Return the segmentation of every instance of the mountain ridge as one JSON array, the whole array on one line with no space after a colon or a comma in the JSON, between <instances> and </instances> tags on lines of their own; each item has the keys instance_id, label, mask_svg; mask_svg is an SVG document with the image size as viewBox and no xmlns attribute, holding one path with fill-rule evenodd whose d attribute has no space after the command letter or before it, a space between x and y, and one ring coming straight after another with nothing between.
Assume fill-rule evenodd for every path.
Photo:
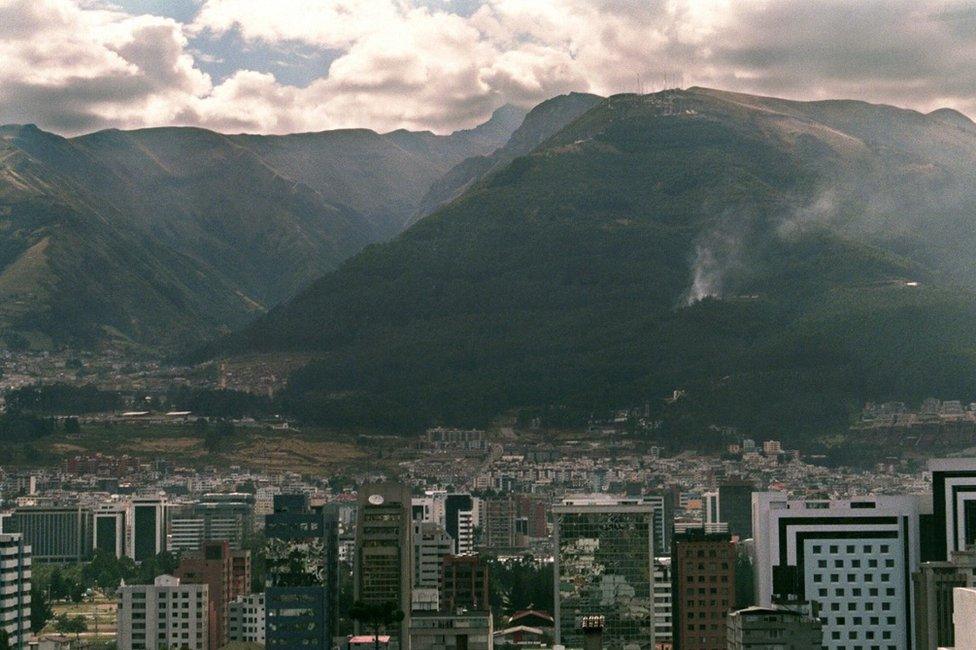
<instances>
[{"instance_id":1,"label":"mountain ridge","mask_svg":"<svg viewBox=\"0 0 976 650\"><path fill-rule=\"evenodd\" d=\"M68 139L30 125L0 125L0 320L0 344L73 345L87 347L113 341L140 346L185 347L237 326L288 297L365 245L394 235L428 184L453 163L471 154L490 151L503 144L522 110L503 106L485 124L447 136L403 131L380 134L363 129L290 136L232 136L194 127L163 127L131 130L107 129Z\"/></svg>"},{"instance_id":2,"label":"mountain ridge","mask_svg":"<svg viewBox=\"0 0 976 650\"><path fill-rule=\"evenodd\" d=\"M572 413L652 401L681 387L694 396L673 426L687 427L709 414L717 424L755 428L841 426L855 401L927 390L959 391L976 365L969 342L976 333L972 172L976 158L976 137L963 137L939 116L859 103L795 102L692 88L644 96L618 95L599 102L528 153L477 177L463 193L389 243L369 247L249 327L209 348L210 356L301 349L317 358L288 383L294 409L310 419L336 425L421 426L435 422L481 424L510 409ZM934 342L921 334L927 327L944 335ZM922 236L908 236L922 223L929 226Z\"/></svg>"}]
</instances>

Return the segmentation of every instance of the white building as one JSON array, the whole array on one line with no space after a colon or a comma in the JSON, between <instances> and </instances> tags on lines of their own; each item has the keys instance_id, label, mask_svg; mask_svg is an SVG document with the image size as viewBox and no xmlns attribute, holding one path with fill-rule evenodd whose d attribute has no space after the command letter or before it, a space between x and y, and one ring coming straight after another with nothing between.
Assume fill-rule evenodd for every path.
<instances>
[{"instance_id":1,"label":"white building","mask_svg":"<svg viewBox=\"0 0 976 650\"><path fill-rule=\"evenodd\" d=\"M265 598L264 593L255 593L244 596L240 596L229 604L229 613L228 617L229 623L228 640L234 642L243 642L265 644Z\"/></svg>"},{"instance_id":2,"label":"white building","mask_svg":"<svg viewBox=\"0 0 976 650\"><path fill-rule=\"evenodd\" d=\"M755 533L756 586L758 605L764 607L780 604L815 603L823 624L823 647L832 650L844 650L855 647L907 650L912 647L911 620L912 607L911 578L919 563L919 498L914 496L875 496L842 501L790 501L784 493L753 493L753 529Z\"/></svg>"},{"instance_id":3,"label":"white building","mask_svg":"<svg viewBox=\"0 0 976 650\"><path fill-rule=\"evenodd\" d=\"M117 616L117 647L121 650L156 650L162 646L192 650L208 650L208 588L207 584L182 584L178 578L168 575L163 575L156 578L153 585L123 585L119 591L119 602Z\"/></svg>"},{"instance_id":4,"label":"white building","mask_svg":"<svg viewBox=\"0 0 976 650\"><path fill-rule=\"evenodd\" d=\"M654 595L655 643L662 643L671 642L673 638L672 621L672 596L671 573L671 557L655 557L654 562L654 574L653 591Z\"/></svg>"},{"instance_id":5,"label":"white building","mask_svg":"<svg viewBox=\"0 0 976 650\"><path fill-rule=\"evenodd\" d=\"M704 492L702 496L703 506L703 519L706 526L710 524L717 524L721 521L720 516L719 492L716 490Z\"/></svg>"},{"instance_id":6,"label":"white building","mask_svg":"<svg viewBox=\"0 0 976 650\"><path fill-rule=\"evenodd\" d=\"M970 648L976 648L976 589L964 588L955 588L953 592L954 647L959 650L964 650Z\"/></svg>"},{"instance_id":7,"label":"white building","mask_svg":"<svg viewBox=\"0 0 976 650\"><path fill-rule=\"evenodd\" d=\"M420 589L431 588L436 589L440 587L441 567L445 556L452 554L454 546L453 539L446 533L441 525L434 522L414 521L414 578L413 589Z\"/></svg>"},{"instance_id":8,"label":"white building","mask_svg":"<svg viewBox=\"0 0 976 650\"><path fill-rule=\"evenodd\" d=\"M31 570L31 546L24 544L21 534L0 534L0 629L7 631L11 648L25 647L30 636Z\"/></svg>"}]
</instances>

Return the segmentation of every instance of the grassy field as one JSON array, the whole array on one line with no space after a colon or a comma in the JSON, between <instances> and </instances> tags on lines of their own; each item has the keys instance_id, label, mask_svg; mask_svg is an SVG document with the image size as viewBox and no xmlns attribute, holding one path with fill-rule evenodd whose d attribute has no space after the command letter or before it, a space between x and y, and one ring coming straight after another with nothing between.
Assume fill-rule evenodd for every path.
<instances>
[{"instance_id":1,"label":"grassy field","mask_svg":"<svg viewBox=\"0 0 976 650\"><path fill-rule=\"evenodd\" d=\"M88 630L80 636L86 640L114 640L116 633L116 600L101 593L97 593L94 602L72 603L52 603L53 616L41 634L56 634L55 619L62 614L66 614L71 617L81 616L85 618Z\"/></svg>"},{"instance_id":2,"label":"grassy field","mask_svg":"<svg viewBox=\"0 0 976 650\"><path fill-rule=\"evenodd\" d=\"M315 430L284 430L267 427L239 427L222 442L218 452L207 451L204 436L195 433L191 424L114 424L110 426L86 423L79 434L57 433L37 441L35 446L53 462L81 454L128 455L146 460L163 459L191 466L234 465L270 471L293 471L311 474L328 472L354 461L363 461L367 456L366 450L360 448L355 435Z\"/></svg>"}]
</instances>

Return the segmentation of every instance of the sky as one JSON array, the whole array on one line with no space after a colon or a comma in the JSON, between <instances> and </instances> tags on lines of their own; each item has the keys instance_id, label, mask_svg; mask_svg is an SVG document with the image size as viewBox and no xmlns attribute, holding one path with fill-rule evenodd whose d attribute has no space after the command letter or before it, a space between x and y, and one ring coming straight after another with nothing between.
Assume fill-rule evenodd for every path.
<instances>
[{"instance_id":1,"label":"sky","mask_svg":"<svg viewBox=\"0 0 976 650\"><path fill-rule=\"evenodd\" d=\"M0 123L34 123L47 130L70 135L104 129L188 124L225 132L284 133L359 126L383 131L404 128L445 133L484 122L495 108L508 103L528 107L559 94L583 90L603 95L697 85L798 99L854 98L928 111L947 106L976 117L976 0L0 0Z\"/></svg>"}]
</instances>

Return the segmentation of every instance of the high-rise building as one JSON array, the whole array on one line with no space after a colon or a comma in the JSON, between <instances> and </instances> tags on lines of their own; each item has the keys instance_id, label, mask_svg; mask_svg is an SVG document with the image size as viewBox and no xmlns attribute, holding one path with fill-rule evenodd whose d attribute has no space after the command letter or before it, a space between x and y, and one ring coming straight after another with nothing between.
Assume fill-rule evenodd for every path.
<instances>
[{"instance_id":1,"label":"high-rise building","mask_svg":"<svg viewBox=\"0 0 976 650\"><path fill-rule=\"evenodd\" d=\"M604 616L603 636L605 647L613 649L632 648L653 649L655 620L653 593L653 506L639 501L616 501L605 498L570 498L553 507L554 535L555 634L557 644L578 648L583 642L581 627L584 616Z\"/></svg>"},{"instance_id":2,"label":"high-rise building","mask_svg":"<svg viewBox=\"0 0 976 650\"><path fill-rule=\"evenodd\" d=\"M126 509L120 505L113 504L98 507L94 513L94 537L93 542L95 551L99 551L110 554L117 558L124 556L126 551L125 545L126 537Z\"/></svg>"},{"instance_id":3,"label":"high-rise building","mask_svg":"<svg viewBox=\"0 0 976 650\"><path fill-rule=\"evenodd\" d=\"M524 546L524 540L520 540L516 527L517 509L515 500L512 495L488 498L482 501L481 506L483 514L482 537L483 546L490 549L499 550L509 550Z\"/></svg>"},{"instance_id":4,"label":"high-rise building","mask_svg":"<svg viewBox=\"0 0 976 650\"><path fill-rule=\"evenodd\" d=\"M671 557L659 557L654 558L654 576L653 580L654 594L655 640L657 644L673 644L671 565Z\"/></svg>"},{"instance_id":5,"label":"high-rise building","mask_svg":"<svg viewBox=\"0 0 976 650\"><path fill-rule=\"evenodd\" d=\"M733 608L735 599L735 570L736 548L729 535L721 533L708 533L701 529L691 529L687 532L676 536L672 539L672 561L671 565L673 640L676 650L725 650L727 636L727 616Z\"/></svg>"},{"instance_id":6,"label":"high-rise building","mask_svg":"<svg viewBox=\"0 0 976 650\"><path fill-rule=\"evenodd\" d=\"M654 509L653 519L654 541L655 553L659 556L664 556L669 554L671 550L671 540L673 533L674 507L672 498L665 494L647 494L640 499L644 502L652 505Z\"/></svg>"},{"instance_id":7,"label":"high-rise building","mask_svg":"<svg viewBox=\"0 0 976 650\"><path fill-rule=\"evenodd\" d=\"M727 628L728 650L756 650L772 648L779 650L821 650L822 628L820 620L803 612L779 607L768 608L751 607L733 612L729 615Z\"/></svg>"},{"instance_id":8,"label":"high-rise building","mask_svg":"<svg viewBox=\"0 0 976 650\"><path fill-rule=\"evenodd\" d=\"M331 639L336 628L337 569L338 565L338 525L334 508L311 508L307 496L282 494L274 497L274 513L265 517L267 580L265 594L265 647L286 650L297 647L325 650L331 647Z\"/></svg>"},{"instance_id":9,"label":"high-rise building","mask_svg":"<svg viewBox=\"0 0 976 650\"><path fill-rule=\"evenodd\" d=\"M481 556L473 554L459 556L448 556L443 558L442 566L440 610L444 612L455 612L461 609L472 611L490 611L489 569Z\"/></svg>"},{"instance_id":10,"label":"high-rise building","mask_svg":"<svg viewBox=\"0 0 976 650\"><path fill-rule=\"evenodd\" d=\"M932 459L928 465L932 475L933 505L933 518L931 548L926 549L926 559L937 560L947 560L951 553L972 548L976 545L976 459L970 458Z\"/></svg>"},{"instance_id":11,"label":"high-rise building","mask_svg":"<svg viewBox=\"0 0 976 650\"><path fill-rule=\"evenodd\" d=\"M359 507L354 568L354 584L355 600L375 604L395 602L405 615L399 631L394 631L402 650L409 650L409 635L411 611L411 592L413 577L413 556L411 498L409 488L396 483L365 483L359 490Z\"/></svg>"},{"instance_id":12,"label":"high-rise building","mask_svg":"<svg viewBox=\"0 0 976 650\"><path fill-rule=\"evenodd\" d=\"M240 596L229 605L228 612L229 623L228 628L228 641L235 642L265 644L265 593L255 593L244 596Z\"/></svg>"},{"instance_id":13,"label":"high-rise building","mask_svg":"<svg viewBox=\"0 0 976 650\"><path fill-rule=\"evenodd\" d=\"M21 534L0 534L0 629L6 631L11 648L25 648L31 634L30 625L31 603L31 571L32 559L30 546L26 544Z\"/></svg>"},{"instance_id":14,"label":"high-rise building","mask_svg":"<svg viewBox=\"0 0 976 650\"><path fill-rule=\"evenodd\" d=\"M524 518L526 522L525 534L530 538L540 539L548 537L547 510L547 505L545 501L541 499L530 495L522 494L516 495L517 513L520 518Z\"/></svg>"},{"instance_id":15,"label":"high-rise building","mask_svg":"<svg viewBox=\"0 0 976 650\"><path fill-rule=\"evenodd\" d=\"M719 494L717 490L704 492L702 496L703 518L704 528L709 529L720 522L719 503Z\"/></svg>"},{"instance_id":16,"label":"high-rise building","mask_svg":"<svg viewBox=\"0 0 976 650\"><path fill-rule=\"evenodd\" d=\"M184 584L207 584L211 609L209 633L210 637L210 647L217 648L223 647L228 639L228 605L239 596L245 595L247 591L237 591L240 585L234 578L234 559L248 566L244 571L249 575L250 551L232 550L226 540L217 542L206 542L197 550L183 552L175 575Z\"/></svg>"},{"instance_id":17,"label":"high-rise building","mask_svg":"<svg viewBox=\"0 0 976 650\"><path fill-rule=\"evenodd\" d=\"M208 586L204 584L182 584L175 576L163 575L155 578L153 585L124 585L120 587L117 615L117 646L119 650L156 650L164 647L191 650L208 650L209 646L209 609Z\"/></svg>"},{"instance_id":18,"label":"high-rise building","mask_svg":"<svg viewBox=\"0 0 976 650\"><path fill-rule=\"evenodd\" d=\"M937 650L941 647L953 646L952 607L952 593L954 588L966 586L967 579L952 564L941 563L923 563L913 575L914 596L915 650Z\"/></svg>"},{"instance_id":19,"label":"high-rise building","mask_svg":"<svg viewBox=\"0 0 976 650\"><path fill-rule=\"evenodd\" d=\"M440 588L441 566L444 558L453 553L454 542L439 524L433 522L413 521L414 562L413 560L414 573L413 589L436 589Z\"/></svg>"},{"instance_id":20,"label":"high-rise building","mask_svg":"<svg viewBox=\"0 0 976 650\"><path fill-rule=\"evenodd\" d=\"M752 521L752 494L756 486L750 481L738 479L729 479L719 483L718 492L718 514L717 521L727 523L729 533L741 540L752 538L753 534Z\"/></svg>"},{"instance_id":21,"label":"high-rise building","mask_svg":"<svg viewBox=\"0 0 976 650\"><path fill-rule=\"evenodd\" d=\"M475 499L469 494L448 494L444 501L445 530L454 540L453 554L458 555L474 552L474 530L476 522Z\"/></svg>"},{"instance_id":22,"label":"high-rise building","mask_svg":"<svg viewBox=\"0 0 976 650\"><path fill-rule=\"evenodd\" d=\"M90 509L77 506L55 507L32 506L17 509L3 519L2 533L20 533L23 537L24 543L31 547L33 562L74 563L85 561L91 558L93 551L93 514Z\"/></svg>"},{"instance_id":23,"label":"high-rise building","mask_svg":"<svg viewBox=\"0 0 976 650\"><path fill-rule=\"evenodd\" d=\"M233 551L242 548L253 528L254 512L254 497L249 494L230 493L206 495L197 503L171 509L168 518L169 533L167 545L169 550L179 551L198 549L204 542L226 540Z\"/></svg>"},{"instance_id":24,"label":"high-rise building","mask_svg":"<svg viewBox=\"0 0 976 650\"><path fill-rule=\"evenodd\" d=\"M154 497L134 498L131 503L131 519L132 523L130 544L131 556L136 562L140 562L156 555L166 550L166 519L167 503L164 498Z\"/></svg>"},{"instance_id":25,"label":"high-rise building","mask_svg":"<svg viewBox=\"0 0 976 650\"><path fill-rule=\"evenodd\" d=\"M790 501L784 493L753 493L755 571L757 604L762 607L808 603L821 616L824 631L822 647L831 650L846 650L855 646L906 649L911 647L914 636L912 624L911 575L917 569L919 558L919 498L912 496L878 496L840 501Z\"/></svg>"}]
</instances>

